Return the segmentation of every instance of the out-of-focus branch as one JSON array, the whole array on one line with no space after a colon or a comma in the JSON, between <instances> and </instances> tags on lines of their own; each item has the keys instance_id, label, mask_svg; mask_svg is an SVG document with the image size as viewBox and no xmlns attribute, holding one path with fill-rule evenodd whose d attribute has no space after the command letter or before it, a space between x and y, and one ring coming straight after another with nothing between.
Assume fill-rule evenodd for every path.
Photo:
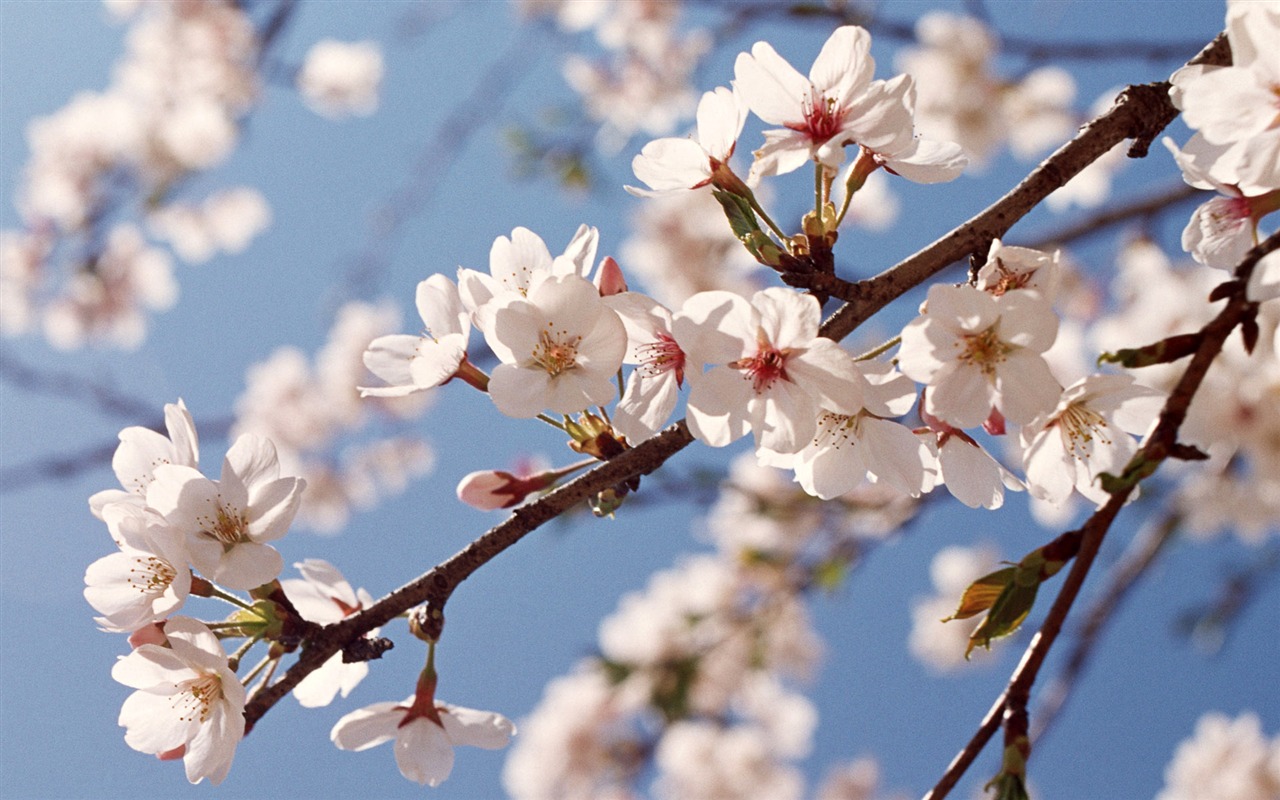
<instances>
[{"instance_id":1,"label":"out-of-focus branch","mask_svg":"<svg viewBox=\"0 0 1280 800\"><path fill-rule=\"evenodd\" d=\"M406 178L373 213L364 249L352 259L339 288L339 297L355 295L373 283L390 260L404 233L404 225L427 208L442 181L473 139L476 131L503 117L503 104L520 84L517 76L530 74L531 55L538 53L536 29L529 29L514 39L504 52L477 78L470 91L441 122L419 154Z\"/></svg>"},{"instance_id":2,"label":"out-of-focus branch","mask_svg":"<svg viewBox=\"0 0 1280 800\"><path fill-rule=\"evenodd\" d=\"M1201 341L1182 376L1169 395L1152 432L1109 491L1111 497L1080 528L1079 546L1070 571L1043 624L1032 640L1006 687L982 720L976 733L953 760L925 800L942 800L958 782L1004 720L1025 719L1025 706L1032 686L1086 578L1107 531L1141 480L1151 475L1161 463L1179 452L1177 436L1192 401L1210 367L1235 327L1256 314L1256 305L1245 298L1244 288L1254 267L1263 256L1280 248L1280 232L1250 251L1236 271L1236 285L1225 307L1201 331Z\"/></svg>"},{"instance_id":3,"label":"out-of-focus branch","mask_svg":"<svg viewBox=\"0 0 1280 800\"><path fill-rule=\"evenodd\" d=\"M829 24L862 26L875 35L903 42L916 42L915 23L887 19L877 14L874 5L846 2L806 2L780 3L771 1L746 3L739 0L701 0L702 4L722 9L730 15L725 27L731 30L741 29L755 22L769 19L810 20ZM1034 61L1055 60L1084 60L1171 61L1184 59L1202 46L1201 40L1154 42L1147 40L1069 41L1049 40L999 34L1001 51ZM981 3L970 2L965 4L969 14L992 26L992 22Z\"/></svg>"},{"instance_id":4,"label":"out-of-focus branch","mask_svg":"<svg viewBox=\"0 0 1280 800\"><path fill-rule=\"evenodd\" d=\"M64 372L45 372L23 362L4 349L0 349L0 378L17 388L31 393L48 395L86 404L103 414L131 419L146 418L155 414L154 404L123 392L111 385Z\"/></svg>"},{"instance_id":5,"label":"out-of-focus branch","mask_svg":"<svg viewBox=\"0 0 1280 800\"><path fill-rule=\"evenodd\" d=\"M0 494L20 490L47 480L63 480L72 478L89 471L110 465L118 442L114 441L109 442L64 455L49 456L10 466L0 468ZM201 438L206 441L222 439L226 437L232 425L232 418L225 418L202 421L200 430ZM155 419L143 426L159 431L164 431L164 419ZM154 415L154 408L149 406L146 413Z\"/></svg>"},{"instance_id":6,"label":"out-of-focus branch","mask_svg":"<svg viewBox=\"0 0 1280 800\"><path fill-rule=\"evenodd\" d=\"M1154 138L1179 114L1168 97L1168 82L1127 87L1110 110L1083 127L1079 134L1052 154L1011 191L973 218L907 259L870 279L852 283L818 272L795 275L795 284L847 301L823 326L823 334L838 341L890 302L954 263L976 253L983 257L992 239L1004 236L1013 225L1050 194L1122 140L1135 139L1129 155L1141 158ZM1230 64L1230 50L1225 34L1220 34L1188 64Z\"/></svg>"},{"instance_id":7,"label":"out-of-focus branch","mask_svg":"<svg viewBox=\"0 0 1280 800\"><path fill-rule=\"evenodd\" d=\"M1036 237L1027 242L1015 242L1021 246L1038 249L1065 244L1100 233L1116 225L1138 219L1148 219L1206 194L1204 191L1183 183L1154 193L1148 197L1103 210L1063 229Z\"/></svg>"},{"instance_id":8,"label":"out-of-focus branch","mask_svg":"<svg viewBox=\"0 0 1280 800\"><path fill-rule=\"evenodd\" d=\"M1267 581L1275 578L1280 567L1280 546L1272 546L1258 555L1252 562L1230 574L1218 589L1217 596L1208 604L1181 614L1179 622L1192 637L1192 642L1203 651L1210 654L1215 653L1223 646L1234 622L1240 614L1258 594Z\"/></svg>"},{"instance_id":9,"label":"out-of-focus branch","mask_svg":"<svg viewBox=\"0 0 1280 800\"><path fill-rule=\"evenodd\" d=\"M1181 519L1176 513L1168 513L1155 524L1144 527L1129 545L1116 567L1111 571L1107 587L1085 614L1071 650L1061 671L1042 691L1042 699L1031 734L1033 744L1037 744L1053 725L1077 684L1078 679L1088 664L1099 640L1099 635L1131 590L1155 562L1167 543L1175 538Z\"/></svg>"}]
</instances>

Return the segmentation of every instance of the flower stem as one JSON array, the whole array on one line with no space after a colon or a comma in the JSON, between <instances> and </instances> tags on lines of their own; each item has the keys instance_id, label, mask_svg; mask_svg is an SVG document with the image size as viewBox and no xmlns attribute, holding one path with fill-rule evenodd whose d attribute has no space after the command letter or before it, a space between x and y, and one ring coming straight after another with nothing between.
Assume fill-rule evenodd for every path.
<instances>
[{"instance_id":1,"label":"flower stem","mask_svg":"<svg viewBox=\"0 0 1280 800\"><path fill-rule=\"evenodd\" d=\"M564 425L543 413L538 413L536 418L562 431L566 430Z\"/></svg>"},{"instance_id":2,"label":"flower stem","mask_svg":"<svg viewBox=\"0 0 1280 800\"><path fill-rule=\"evenodd\" d=\"M854 361L865 361L870 360L879 356L901 343L901 336L899 335L876 347L856 357Z\"/></svg>"},{"instance_id":3,"label":"flower stem","mask_svg":"<svg viewBox=\"0 0 1280 800\"><path fill-rule=\"evenodd\" d=\"M211 585L209 596L217 598L243 609L254 613L260 616L254 607L239 598Z\"/></svg>"}]
</instances>

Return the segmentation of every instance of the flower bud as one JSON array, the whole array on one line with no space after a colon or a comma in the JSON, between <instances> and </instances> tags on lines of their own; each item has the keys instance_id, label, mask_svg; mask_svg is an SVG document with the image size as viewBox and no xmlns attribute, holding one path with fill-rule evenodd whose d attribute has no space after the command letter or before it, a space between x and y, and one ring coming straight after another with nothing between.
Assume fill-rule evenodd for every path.
<instances>
[{"instance_id":1,"label":"flower bud","mask_svg":"<svg viewBox=\"0 0 1280 800\"><path fill-rule=\"evenodd\" d=\"M618 294L628 291L628 287L624 276L616 260L611 257L604 257L596 273L594 284L602 297Z\"/></svg>"},{"instance_id":2,"label":"flower bud","mask_svg":"<svg viewBox=\"0 0 1280 800\"><path fill-rule=\"evenodd\" d=\"M494 510L512 507L522 502L531 494L551 487L559 477L559 473L551 471L522 478L505 471L481 470L466 475L457 486L456 493L459 500L479 510Z\"/></svg>"}]
</instances>

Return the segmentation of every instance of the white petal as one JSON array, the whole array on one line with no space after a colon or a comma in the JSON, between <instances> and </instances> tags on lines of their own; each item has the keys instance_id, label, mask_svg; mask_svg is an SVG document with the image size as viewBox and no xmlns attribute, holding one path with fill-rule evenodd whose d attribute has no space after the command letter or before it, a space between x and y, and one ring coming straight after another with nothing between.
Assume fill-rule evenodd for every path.
<instances>
[{"instance_id":1,"label":"white petal","mask_svg":"<svg viewBox=\"0 0 1280 800\"><path fill-rule=\"evenodd\" d=\"M500 749L506 746L516 731L515 725L503 715L487 711L483 711L436 702L446 732L454 745L472 746L491 750Z\"/></svg>"},{"instance_id":2,"label":"white petal","mask_svg":"<svg viewBox=\"0 0 1280 800\"><path fill-rule=\"evenodd\" d=\"M411 697L403 705L392 702L377 703L354 711L342 717L331 730L330 739L340 749L352 751L362 751L387 741L395 737L399 724L405 716L405 706L413 701Z\"/></svg>"},{"instance_id":3,"label":"white petal","mask_svg":"<svg viewBox=\"0 0 1280 800\"><path fill-rule=\"evenodd\" d=\"M808 98L810 91L810 81L777 54L767 42L758 42L753 46L751 54L742 53L736 58L734 85L751 111L767 123L778 126L803 120L802 101Z\"/></svg>"},{"instance_id":4,"label":"white petal","mask_svg":"<svg viewBox=\"0 0 1280 800\"><path fill-rule=\"evenodd\" d=\"M692 386L687 405L688 424L690 431L696 438L713 447L723 447L744 435L748 429L748 404L752 391L750 383L739 370L721 366L691 380Z\"/></svg>"},{"instance_id":5,"label":"white petal","mask_svg":"<svg viewBox=\"0 0 1280 800\"><path fill-rule=\"evenodd\" d=\"M429 719L419 717L402 726L397 733L394 746L396 762L403 776L408 779L424 785L437 786L450 776L454 759L452 745L444 729Z\"/></svg>"},{"instance_id":6,"label":"white petal","mask_svg":"<svg viewBox=\"0 0 1280 800\"><path fill-rule=\"evenodd\" d=\"M676 138L664 138L649 142L632 161L633 174L656 192L687 190L706 184L710 177L709 157L701 145L691 140Z\"/></svg>"}]
</instances>

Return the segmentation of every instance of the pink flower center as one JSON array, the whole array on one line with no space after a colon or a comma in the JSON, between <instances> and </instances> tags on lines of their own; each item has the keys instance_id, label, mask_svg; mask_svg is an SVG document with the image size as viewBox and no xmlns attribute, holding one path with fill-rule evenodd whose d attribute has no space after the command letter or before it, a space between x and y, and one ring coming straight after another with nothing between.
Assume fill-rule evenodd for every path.
<instances>
[{"instance_id":1,"label":"pink flower center","mask_svg":"<svg viewBox=\"0 0 1280 800\"><path fill-rule=\"evenodd\" d=\"M836 107L836 99L823 96L814 96L812 88L810 95L803 103L804 119L803 123L790 123L785 127L807 134L814 144L824 144L842 129L842 116Z\"/></svg>"},{"instance_id":2,"label":"pink flower center","mask_svg":"<svg viewBox=\"0 0 1280 800\"><path fill-rule=\"evenodd\" d=\"M581 341L581 336L568 336L562 332L558 334L550 330L545 330L540 333L539 341L532 354L532 360L553 378L577 366L577 348Z\"/></svg>"},{"instance_id":3,"label":"pink flower center","mask_svg":"<svg viewBox=\"0 0 1280 800\"><path fill-rule=\"evenodd\" d=\"M761 333L758 338L759 348L756 355L730 363L728 366L744 371L752 380L755 393L760 394L768 390L778 379L790 380L786 370L786 362L790 354L790 349L778 350Z\"/></svg>"},{"instance_id":4,"label":"pink flower center","mask_svg":"<svg viewBox=\"0 0 1280 800\"><path fill-rule=\"evenodd\" d=\"M962 363L976 366L988 377L994 375L996 366L1004 361L1014 347L1000 340L994 325L980 332L961 336L956 345L964 348L957 358Z\"/></svg>"},{"instance_id":5,"label":"pink flower center","mask_svg":"<svg viewBox=\"0 0 1280 800\"><path fill-rule=\"evenodd\" d=\"M645 370L645 374L650 377L655 377L664 372L675 371L678 386L682 386L683 382L685 363L685 354L673 338L663 333L658 333L655 341L637 348L639 356L642 362L639 368Z\"/></svg>"}]
</instances>

